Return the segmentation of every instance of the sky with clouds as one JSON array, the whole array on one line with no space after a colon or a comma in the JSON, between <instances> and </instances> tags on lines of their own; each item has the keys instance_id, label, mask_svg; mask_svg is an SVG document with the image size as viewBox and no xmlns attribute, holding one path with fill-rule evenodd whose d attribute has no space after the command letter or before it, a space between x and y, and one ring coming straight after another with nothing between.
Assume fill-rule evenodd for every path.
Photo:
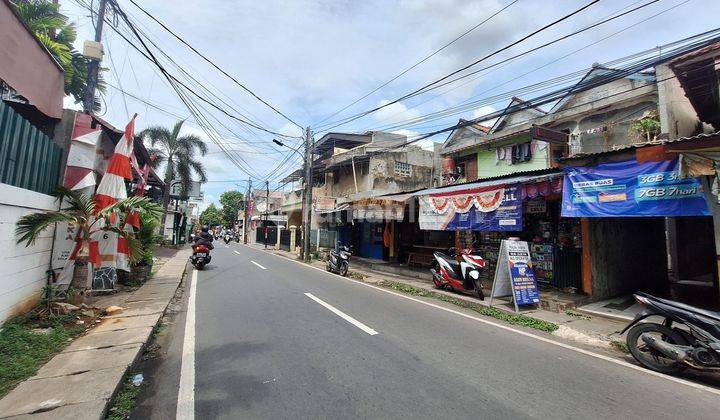
<instances>
[{"instance_id":1,"label":"sky with clouds","mask_svg":"<svg viewBox=\"0 0 720 420\"><path fill-rule=\"evenodd\" d=\"M269 0L265 1L245 0L142 0L137 2L215 63L302 126L316 127L321 136L329 123L386 103L477 60L591 1L518 0L507 9L401 77L336 116L326 118L355 101L513 1L509 0ZM638 11L508 63L410 99L333 129L342 133L386 129L412 136L452 125L460 118L477 118L507 105L508 99L486 99L521 87L579 70L715 28L720 11L719 0L660 0ZM217 200L222 192L232 189L246 190L249 176L256 187L270 174L271 189L278 187L279 178L300 166L298 154L272 143L274 135L255 130L219 112L209 110L211 124L220 136L209 142L209 154L202 159L211 180L204 186L206 205ZM104 36L107 89L105 119L121 128L132 113L138 112L138 130L151 125L171 126L178 118L187 118L191 115L155 67L108 27ZM268 129L291 136L301 135L303 131L267 108L172 37L127 0L117 0L129 17L169 56L219 98L216 102L234 115L240 114ZM467 71L487 66L616 14L644 4L648 1L601 0L586 10ZM79 44L93 36L89 12L74 0L60 0L61 8L78 26ZM461 112L413 124L407 121L470 102ZM208 138L199 125L190 117L183 131ZM241 168L236 167L214 141L242 160ZM444 134L421 142L422 147L432 147L432 141L444 141ZM286 141L287 146L298 146L299 139ZM173 67L168 70L180 78L180 70Z\"/></svg>"}]
</instances>

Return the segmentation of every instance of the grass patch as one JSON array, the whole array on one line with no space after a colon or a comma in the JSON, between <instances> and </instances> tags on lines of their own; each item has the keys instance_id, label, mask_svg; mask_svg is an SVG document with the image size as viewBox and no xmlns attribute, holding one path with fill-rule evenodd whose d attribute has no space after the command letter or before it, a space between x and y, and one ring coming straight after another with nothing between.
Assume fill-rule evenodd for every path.
<instances>
[{"instance_id":1,"label":"grass patch","mask_svg":"<svg viewBox=\"0 0 720 420\"><path fill-rule=\"evenodd\" d=\"M20 382L34 375L40 366L45 363L65 346L70 339L84 331L85 326L69 326L65 325L76 322L73 314L52 316L41 320L35 319L30 315L10 321L0 329L0 398L6 394ZM42 332L32 330L34 329L45 329L49 330Z\"/></svg>"},{"instance_id":2,"label":"grass patch","mask_svg":"<svg viewBox=\"0 0 720 420\"><path fill-rule=\"evenodd\" d=\"M566 315L580 319L586 320L590 320L592 319L591 317L574 311L570 309L568 309L564 311Z\"/></svg>"},{"instance_id":3,"label":"grass patch","mask_svg":"<svg viewBox=\"0 0 720 420\"><path fill-rule=\"evenodd\" d=\"M364 280L366 276L358 272L353 271L349 271L347 275L348 277L359 280Z\"/></svg>"},{"instance_id":4,"label":"grass patch","mask_svg":"<svg viewBox=\"0 0 720 420\"><path fill-rule=\"evenodd\" d=\"M137 387L132 384L131 380L133 375L132 374L127 376L121 389L113 399L106 417L107 420L122 420L127 418L132 412L135 407L137 397L140 393L140 389L142 385Z\"/></svg>"},{"instance_id":5,"label":"grass patch","mask_svg":"<svg viewBox=\"0 0 720 420\"><path fill-rule=\"evenodd\" d=\"M559 328L557 324L520 314L515 314L506 312L501 310L480 305L421 288L416 287L403 283L385 280L378 283L378 285L385 287L404 293L416 296L433 298L472 310L482 315L487 316L515 325L519 325L547 332L553 332Z\"/></svg>"},{"instance_id":6,"label":"grass patch","mask_svg":"<svg viewBox=\"0 0 720 420\"><path fill-rule=\"evenodd\" d=\"M625 341L623 341L614 340L610 342L611 347L612 347L617 350L624 353L630 353L630 351Z\"/></svg>"}]
</instances>

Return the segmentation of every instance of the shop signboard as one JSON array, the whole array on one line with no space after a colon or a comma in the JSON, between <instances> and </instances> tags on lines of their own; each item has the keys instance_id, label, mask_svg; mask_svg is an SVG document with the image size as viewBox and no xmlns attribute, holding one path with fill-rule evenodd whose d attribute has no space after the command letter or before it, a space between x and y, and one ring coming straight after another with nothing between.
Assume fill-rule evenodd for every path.
<instances>
[{"instance_id":1,"label":"shop signboard","mask_svg":"<svg viewBox=\"0 0 720 420\"><path fill-rule=\"evenodd\" d=\"M333 197L314 197L313 200L313 211L320 212L324 212L333 211L336 206L337 199Z\"/></svg>"},{"instance_id":2,"label":"shop signboard","mask_svg":"<svg viewBox=\"0 0 720 420\"><path fill-rule=\"evenodd\" d=\"M540 304L539 291L535 277L528 243L523 241L502 240L491 293L490 306L492 306L494 298L510 296L515 306L515 311L519 313L519 306Z\"/></svg>"},{"instance_id":3,"label":"shop signboard","mask_svg":"<svg viewBox=\"0 0 720 420\"><path fill-rule=\"evenodd\" d=\"M445 194L431 194L420 197L419 225L422 230L465 230L488 231L519 231L523 230L522 221L522 202L518 184L508 186L495 186L488 188L479 188Z\"/></svg>"},{"instance_id":4,"label":"shop signboard","mask_svg":"<svg viewBox=\"0 0 720 420\"><path fill-rule=\"evenodd\" d=\"M546 213L547 209L546 201L542 198L537 199L529 200L525 202L526 207L525 208L526 212L532 214L542 214Z\"/></svg>"},{"instance_id":5,"label":"shop signboard","mask_svg":"<svg viewBox=\"0 0 720 420\"><path fill-rule=\"evenodd\" d=\"M602 164L594 167L565 167L564 172L562 217L662 217L685 216L706 216L710 215L704 195L702 185L698 178L680 176L678 160L638 163L634 160Z\"/></svg>"}]
</instances>

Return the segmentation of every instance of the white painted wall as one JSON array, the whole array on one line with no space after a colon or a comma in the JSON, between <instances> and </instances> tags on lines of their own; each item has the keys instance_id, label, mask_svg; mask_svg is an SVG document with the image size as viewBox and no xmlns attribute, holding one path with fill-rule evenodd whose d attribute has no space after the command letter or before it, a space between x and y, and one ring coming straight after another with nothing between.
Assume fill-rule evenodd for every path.
<instances>
[{"instance_id":1,"label":"white painted wall","mask_svg":"<svg viewBox=\"0 0 720 420\"><path fill-rule=\"evenodd\" d=\"M21 314L34 307L39 301L42 289L46 281L46 272L49 267L54 230L51 228L42 233L34 245L27 247L16 243L15 224L23 215L43 210L55 210L59 207L55 197L0 183L0 247L3 257L0 263L0 324L16 315Z\"/></svg>"}]
</instances>

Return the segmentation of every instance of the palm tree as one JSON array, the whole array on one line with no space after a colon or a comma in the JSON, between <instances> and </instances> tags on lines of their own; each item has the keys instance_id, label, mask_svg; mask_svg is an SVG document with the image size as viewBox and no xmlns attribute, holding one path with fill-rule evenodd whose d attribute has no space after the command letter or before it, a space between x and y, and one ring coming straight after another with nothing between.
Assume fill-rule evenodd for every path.
<instances>
[{"instance_id":1,"label":"palm tree","mask_svg":"<svg viewBox=\"0 0 720 420\"><path fill-rule=\"evenodd\" d=\"M125 238L129 249L131 262L137 261L142 255L141 245L134 234L113 226L108 222L113 216L121 218L119 226L124 226L124 219L131 210L159 219L163 212L160 206L146 197L138 197L134 196L120 201L96 212L96 205L93 198L59 185L54 194L57 199L66 206L56 211L46 211L28 214L22 217L16 224L17 244L24 242L26 247L34 244L43 231L58 222L66 222L77 230L81 248L75 261L76 267L83 267L87 265L90 237L95 233L102 230L115 232ZM84 279L80 274L74 277L71 285L85 288ZM82 271L75 269L76 274ZM98 223L101 219L106 223Z\"/></svg>"},{"instance_id":2,"label":"palm tree","mask_svg":"<svg viewBox=\"0 0 720 420\"><path fill-rule=\"evenodd\" d=\"M77 37L75 25L69 22L67 17L59 12L59 6L47 0L15 0L14 4L18 13L28 27L38 39L56 59L63 68L65 77L64 86L65 93L74 97L77 104L82 101L88 75L88 60L81 53L74 49L73 45ZM105 84L100 76L97 87L100 92L105 92ZM100 107L100 102L96 99L93 109L97 111Z\"/></svg>"},{"instance_id":3,"label":"palm tree","mask_svg":"<svg viewBox=\"0 0 720 420\"><path fill-rule=\"evenodd\" d=\"M200 137L191 134L179 135L185 120L179 120L170 131L166 127L154 126L147 128L140 133L140 137L144 140L148 140L151 146L148 150L151 156L155 156L153 163L154 168L164 163L165 167L164 181L166 186L163 196L163 209L167 209L170 199L170 188L173 180L180 179L182 190L182 195L186 195L190 187L193 172L198 176L200 182L207 182L207 177L204 167L200 161L196 160L196 152L203 156L207 153L207 146ZM166 213L163 213L161 226L165 226Z\"/></svg>"}]
</instances>

